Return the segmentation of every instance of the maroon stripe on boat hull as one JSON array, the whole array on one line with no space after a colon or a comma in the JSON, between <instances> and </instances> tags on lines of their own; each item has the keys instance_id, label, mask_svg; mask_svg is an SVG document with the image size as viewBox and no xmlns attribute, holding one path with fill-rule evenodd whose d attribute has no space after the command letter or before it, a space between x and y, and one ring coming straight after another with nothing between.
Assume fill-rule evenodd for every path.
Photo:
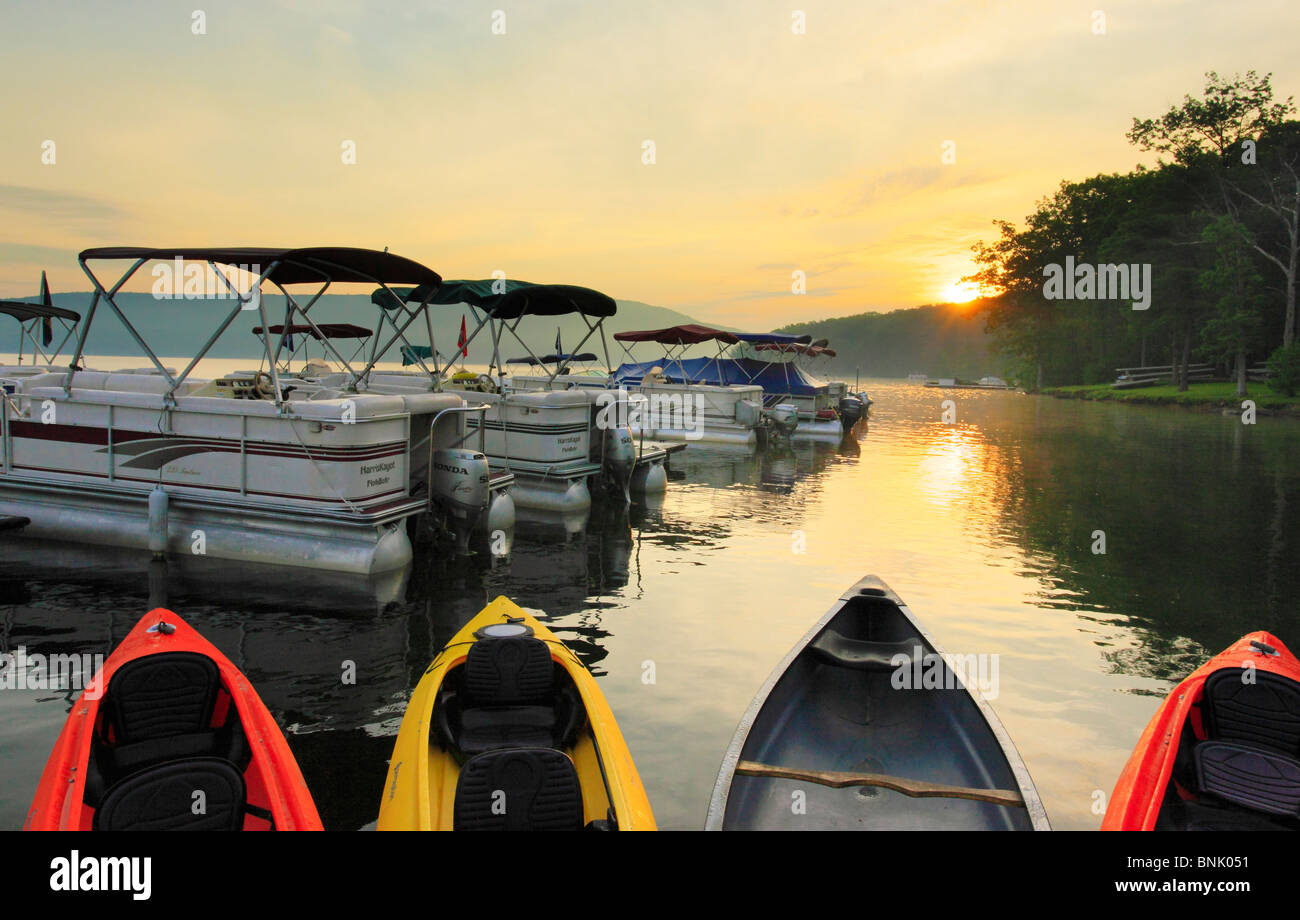
<instances>
[{"instance_id":1,"label":"maroon stripe on boat hull","mask_svg":"<svg viewBox=\"0 0 1300 920\"><path fill-rule=\"evenodd\" d=\"M337 498L325 498L288 493L247 490L241 494L239 488L210 485L196 486L191 483L172 480L167 480L161 484L213 491L343 505L345 501L353 505L391 496L403 496L402 500L386 503L380 506L366 506L364 510L373 512L404 503L406 499L404 490L399 489L369 496L348 498L344 500ZM103 473L72 471L65 469L49 468L14 464L12 468L16 471L20 470L61 474L72 476L81 476L107 480L109 475ZM119 475L115 475L112 480L117 481L121 480L151 484L160 484L156 477L145 478ZM57 481L43 481L44 484L72 486L76 484Z\"/></svg>"},{"instance_id":2,"label":"maroon stripe on boat hull","mask_svg":"<svg viewBox=\"0 0 1300 920\"><path fill-rule=\"evenodd\" d=\"M245 442L244 454L260 456L274 456L342 462L372 460L405 454L408 449L404 443L398 442L360 447L338 447L312 446L307 448L271 442ZM108 429L88 426L38 423L14 420L10 426L13 437L37 440L84 444L108 447ZM113 429L113 443L120 444L152 439L160 442L159 447L193 445L207 448L213 452L240 452L239 440L177 436L172 437L151 433Z\"/></svg>"}]
</instances>

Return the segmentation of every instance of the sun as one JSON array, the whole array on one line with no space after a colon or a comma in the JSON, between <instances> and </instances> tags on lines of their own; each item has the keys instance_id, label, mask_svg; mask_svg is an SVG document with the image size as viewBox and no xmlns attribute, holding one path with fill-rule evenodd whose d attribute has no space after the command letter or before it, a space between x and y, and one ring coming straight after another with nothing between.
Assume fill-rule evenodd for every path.
<instances>
[{"instance_id":1,"label":"sun","mask_svg":"<svg viewBox=\"0 0 1300 920\"><path fill-rule=\"evenodd\" d=\"M943 302L954 303L967 303L980 296L980 290L978 284L971 282L954 281L946 288L943 294Z\"/></svg>"}]
</instances>

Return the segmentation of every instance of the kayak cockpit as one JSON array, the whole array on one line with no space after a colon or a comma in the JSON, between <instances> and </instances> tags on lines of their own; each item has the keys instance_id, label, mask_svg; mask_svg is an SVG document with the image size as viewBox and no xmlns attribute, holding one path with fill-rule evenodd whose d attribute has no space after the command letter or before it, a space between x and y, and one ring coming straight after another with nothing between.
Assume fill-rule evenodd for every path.
<instances>
[{"instance_id":1,"label":"kayak cockpit","mask_svg":"<svg viewBox=\"0 0 1300 920\"><path fill-rule=\"evenodd\" d=\"M448 791L454 781L451 827L456 830L608 830L617 828L603 764L592 736L582 695L566 667L551 654L572 655L560 645L537 638L530 627L509 622L480 629L463 662L450 668L441 684L431 718L431 761L443 760Z\"/></svg>"},{"instance_id":2,"label":"kayak cockpit","mask_svg":"<svg viewBox=\"0 0 1300 920\"><path fill-rule=\"evenodd\" d=\"M83 795L83 830L274 830L265 785L230 690L216 662L200 653L177 651L149 655L128 661L114 672L105 691L91 741Z\"/></svg>"},{"instance_id":3,"label":"kayak cockpit","mask_svg":"<svg viewBox=\"0 0 1300 920\"><path fill-rule=\"evenodd\" d=\"M1204 680L1199 699L1193 703L1181 733L1177 753L1154 829L1158 830L1300 830L1300 683L1288 676L1254 668L1220 668Z\"/></svg>"}]
</instances>

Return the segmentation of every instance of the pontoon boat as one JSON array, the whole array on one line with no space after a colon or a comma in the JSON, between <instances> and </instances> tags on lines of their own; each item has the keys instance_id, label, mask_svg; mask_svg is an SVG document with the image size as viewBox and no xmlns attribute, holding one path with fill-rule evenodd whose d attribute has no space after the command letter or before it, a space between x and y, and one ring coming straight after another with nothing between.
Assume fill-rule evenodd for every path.
<instances>
[{"instance_id":1,"label":"pontoon boat","mask_svg":"<svg viewBox=\"0 0 1300 920\"><path fill-rule=\"evenodd\" d=\"M405 521L436 505L452 522L478 521L493 529L513 526L508 475L490 481L486 457L463 447L467 404L455 393L379 393L376 366L419 313L383 311L370 354L352 365L308 315L313 304L335 283L414 283L435 291L441 277L419 263L384 252L344 248L276 249L233 248L195 249L101 248L80 253L79 263L95 289L68 368L31 375L0 372L5 394L0 433L0 513L30 518L22 535L371 575L404 567L413 557ZM165 366L146 342L139 317L132 323L116 301L117 294L147 263L186 263L211 272L228 290L230 309L214 319L214 330L181 373ZM147 372L99 372L80 369L88 335L102 303L115 314L153 365ZM191 375L216 342L246 312L258 319L265 369L201 381ZM316 376L319 366L294 375L281 372L280 356L297 321L308 328L345 371ZM269 324L261 286L270 283L285 295L285 315L277 341ZM92 261L129 265L112 287L103 285L89 266ZM301 305L287 287L308 284L320 287ZM247 288L232 282L222 268L254 278ZM432 471L444 486L420 494ZM383 345L385 320L393 328Z\"/></svg>"},{"instance_id":2,"label":"pontoon boat","mask_svg":"<svg viewBox=\"0 0 1300 920\"><path fill-rule=\"evenodd\" d=\"M431 388L460 393L472 404L487 407L481 416L469 417L470 429L486 432L485 450L494 469L511 471L516 479L512 495L518 506L548 512L575 513L591 507L591 482L603 483L626 499L633 493L658 493L666 490L668 449L633 438L626 421L630 414L626 394L608 388L605 378L570 376L564 373L592 336L604 337L602 322L618 309L612 298L587 288L503 280L447 281L435 290L424 287L376 291L373 300L384 307L395 293L404 307L416 302L427 317L428 304L465 305L472 310L477 324L457 353L464 356L473 340L486 329L492 341L492 357L486 374L455 370L454 363L439 367L430 324L430 346L418 346L408 359L421 365L422 373L407 373L401 382L394 377L385 384L391 393L406 388ZM570 354L555 354L550 362L536 355L517 330L524 317L577 315L587 327L587 334ZM506 333L527 351L537 366L550 369L544 375L506 375L500 347ZM432 370L423 364L423 355L434 358Z\"/></svg>"}]
</instances>

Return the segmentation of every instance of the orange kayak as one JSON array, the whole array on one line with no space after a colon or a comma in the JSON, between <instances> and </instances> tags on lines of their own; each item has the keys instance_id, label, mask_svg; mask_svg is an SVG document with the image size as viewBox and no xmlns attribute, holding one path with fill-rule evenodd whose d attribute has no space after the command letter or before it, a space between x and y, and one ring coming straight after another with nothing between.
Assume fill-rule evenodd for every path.
<instances>
[{"instance_id":1,"label":"orange kayak","mask_svg":"<svg viewBox=\"0 0 1300 920\"><path fill-rule=\"evenodd\" d=\"M24 827L29 830L321 830L322 825L299 768L277 724L241 671L177 614L159 607L145 616L120 643L74 705L43 772Z\"/></svg>"},{"instance_id":2,"label":"orange kayak","mask_svg":"<svg viewBox=\"0 0 1300 920\"><path fill-rule=\"evenodd\" d=\"M1266 632L1250 633L1198 669L1172 691L1147 726L1114 789L1101 827L1105 830L1300 830L1300 662L1277 638Z\"/></svg>"}]
</instances>

